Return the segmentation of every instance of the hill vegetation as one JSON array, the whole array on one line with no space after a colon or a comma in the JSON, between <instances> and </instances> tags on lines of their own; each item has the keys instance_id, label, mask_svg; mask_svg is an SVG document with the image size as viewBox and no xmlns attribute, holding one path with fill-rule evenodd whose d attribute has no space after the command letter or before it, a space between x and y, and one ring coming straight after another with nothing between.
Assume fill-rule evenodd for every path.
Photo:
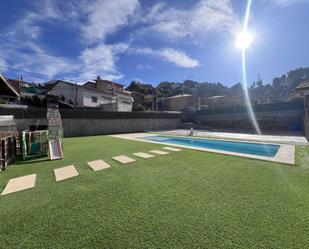
<instances>
[{"instance_id":1,"label":"hill vegetation","mask_svg":"<svg viewBox=\"0 0 309 249\"><path fill-rule=\"evenodd\" d=\"M243 94L241 82L229 87L228 87L219 82L214 83L210 82L198 82L190 80L186 80L182 82L172 82L166 81L159 83L155 88L150 84L146 84L136 81L132 81L127 90L145 95L144 100L136 101L134 108L147 110L147 109L151 108L152 95L159 97L168 97L180 94L192 94L197 97L206 98L214 96L240 96ZM271 83L265 83L260 79L250 85L249 89L251 100L255 103L269 103L284 102L293 99L293 93L298 84L304 79L309 78L309 67L292 70L282 76L274 78Z\"/></svg>"}]
</instances>

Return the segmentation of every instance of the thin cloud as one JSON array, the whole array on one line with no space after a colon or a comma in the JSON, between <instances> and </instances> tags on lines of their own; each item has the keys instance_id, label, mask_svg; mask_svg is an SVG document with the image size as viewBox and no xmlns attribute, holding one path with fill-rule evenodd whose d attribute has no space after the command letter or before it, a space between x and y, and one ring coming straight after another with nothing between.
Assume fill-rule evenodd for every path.
<instances>
[{"instance_id":1,"label":"thin cloud","mask_svg":"<svg viewBox=\"0 0 309 249\"><path fill-rule=\"evenodd\" d=\"M215 1L217 0L200 0L190 9L186 10L174 8L165 3L160 3L153 6L143 19L146 27L144 29L145 32L153 32L162 34L169 39L184 38L188 37L191 38L196 39L200 37L204 37L208 32L231 31L238 25L236 16L233 11L231 1L227 0Z\"/></svg>"},{"instance_id":2,"label":"thin cloud","mask_svg":"<svg viewBox=\"0 0 309 249\"><path fill-rule=\"evenodd\" d=\"M287 7L293 5L303 3L309 3L309 1L307 0L272 0L273 3L274 1L274 3L283 7ZM266 0L262 0L264 1Z\"/></svg>"},{"instance_id":3,"label":"thin cloud","mask_svg":"<svg viewBox=\"0 0 309 249\"><path fill-rule=\"evenodd\" d=\"M170 48L166 48L158 50L156 50L149 48L139 48L132 50L136 53L140 54L149 55L160 58L164 61L167 61L179 67L187 68L191 68L199 66L199 61L195 59L192 58L183 52Z\"/></svg>"},{"instance_id":4,"label":"thin cloud","mask_svg":"<svg viewBox=\"0 0 309 249\"><path fill-rule=\"evenodd\" d=\"M90 3L85 1L81 8L82 15L88 16L86 22L81 23L81 28L83 39L87 42L92 43L97 42L101 42L105 39L107 35L111 35L117 31L122 27L128 25L130 17L132 17L139 7L139 0L127 0L105 1L97 0Z\"/></svg>"},{"instance_id":5,"label":"thin cloud","mask_svg":"<svg viewBox=\"0 0 309 249\"><path fill-rule=\"evenodd\" d=\"M118 59L117 55L124 52L128 49L128 44L121 43L112 45L101 44L92 48L88 48L84 50L81 54L79 58L83 66L83 71L79 77L87 79L94 77L96 75L100 75L107 79L112 80L118 80L124 77L122 74L117 71L116 62Z\"/></svg>"},{"instance_id":6,"label":"thin cloud","mask_svg":"<svg viewBox=\"0 0 309 249\"><path fill-rule=\"evenodd\" d=\"M133 30L133 34L142 27L146 32L150 32L154 35L176 39L188 37L197 40L208 32L230 31L237 23L230 0L200 0L192 8L187 10L174 8L165 3L157 4L147 9L142 6L138 0L119 0L115 1L101 0L76 0L60 1L45 0L39 4L34 2L31 9L21 16L19 20L5 30L0 31L1 47L0 55L2 59L1 63L14 68L21 68L29 71L48 75L49 77L76 78L80 81L92 78L99 74L103 77L115 80L120 79L124 76L116 66L121 54L129 52L137 53L163 60L179 67L190 68L199 66L199 61L191 57L182 51L171 48L165 48L154 50L149 48L139 49L130 49L131 45L138 48L138 44L133 44L136 40L112 43L107 43L106 38L118 32L125 27L129 27ZM44 44L40 42L46 23L50 23L54 25L65 25L75 31L80 42L76 55L68 58L54 53ZM140 65L137 70L143 69Z\"/></svg>"}]
</instances>

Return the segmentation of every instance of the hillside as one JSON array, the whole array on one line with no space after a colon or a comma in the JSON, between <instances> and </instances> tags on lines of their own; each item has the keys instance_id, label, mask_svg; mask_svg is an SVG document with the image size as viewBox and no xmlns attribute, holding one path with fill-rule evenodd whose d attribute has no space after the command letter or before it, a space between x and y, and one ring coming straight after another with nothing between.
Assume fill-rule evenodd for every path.
<instances>
[{"instance_id":1,"label":"hillside","mask_svg":"<svg viewBox=\"0 0 309 249\"><path fill-rule=\"evenodd\" d=\"M138 109L145 110L149 109L151 106L150 102L153 94L157 97L168 97L180 94L193 94L198 97L205 98L224 95L229 96L239 96L243 94L241 82L229 87L228 87L219 82L215 83L207 82L198 82L190 80L186 80L183 82L171 82L165 81L160 83L154 88L149 84L144 84L133 80L127 90L145 95L145 102L140 98L136 101L135 108L138 104ZM293 98L293 93L298 84L304 79L309 77L309 67L292 70L282 76L274 78L271 83L264 84L263 80L259 80L256 82L252 82L249 88L250 95L253 102L258 103L271 103L288 101Z\"/></svg>"}]
</instances>

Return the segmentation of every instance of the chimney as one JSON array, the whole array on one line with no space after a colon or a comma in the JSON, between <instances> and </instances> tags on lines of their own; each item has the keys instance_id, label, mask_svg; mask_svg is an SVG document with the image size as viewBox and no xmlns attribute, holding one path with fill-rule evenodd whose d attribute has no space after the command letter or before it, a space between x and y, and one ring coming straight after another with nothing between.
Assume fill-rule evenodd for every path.
<instances>
[{"instance_id":1,"label":"chimney","mask_svg":"<svg viewBox=\"0 0 309 249\"><path fill-rule=\"evenodd\" d=\"M95 87L98 88L98 81L101 81L101 77L98 75L95 81Z\"/></svg>"}]
</instances>

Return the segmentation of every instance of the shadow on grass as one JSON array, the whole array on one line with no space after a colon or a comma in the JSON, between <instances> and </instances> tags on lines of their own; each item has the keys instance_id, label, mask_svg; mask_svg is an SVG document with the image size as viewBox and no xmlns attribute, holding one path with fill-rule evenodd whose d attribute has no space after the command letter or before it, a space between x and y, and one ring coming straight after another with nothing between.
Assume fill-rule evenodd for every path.
<instances>
[{"instance_id":1,"label":"shadow on grass","mask_svg":"<svg viewBox=\"0 0 309 249\"><path fill-rule=\"evenodd\" d=\"M14 162L14 165L20 165L33 164L45 162L50 161L50 159L49 158L45 156L40 156L42 157L38 157L34 159L29 159L25 160L19 159Z\"/></svg>"}]
</instances>

